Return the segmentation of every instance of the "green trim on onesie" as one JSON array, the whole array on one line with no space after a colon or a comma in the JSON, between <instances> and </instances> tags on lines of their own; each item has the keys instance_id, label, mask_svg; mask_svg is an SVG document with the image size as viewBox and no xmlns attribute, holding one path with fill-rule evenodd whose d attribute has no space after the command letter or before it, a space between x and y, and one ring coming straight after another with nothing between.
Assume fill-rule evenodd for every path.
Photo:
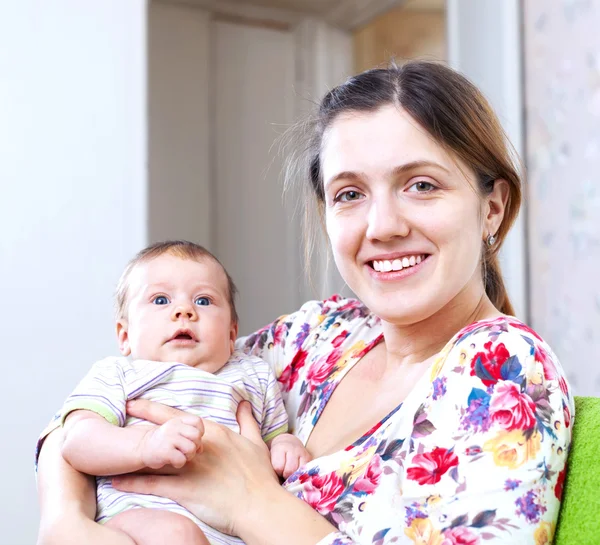
<instances>
[{"instance_id":1,"label":"green trim on onesie","mask_svg":"<svg viewBox=\"0 0 600 545\"><path fill-rule=\"evenodd\" d=\"M72 403L66 405L62 414L60 422L62 427L68 415L72 412L78 410L86 410L91 411L99 415L109 422L109 423L120 427L119 419L114 413L107 409L105 405L99 402L96 402L92 400L86 400L80 402L76 404Z\"/></svg>"},{"instance_id":2,"label":"green trim on onesie","mask_svg":"<svg viewBox=\"0 0 600 545\"><path fill-rule=\"evenodd\" d=\"M272 440L273 439L277 436L288 432L288 426L286 423L285 425L280 427L263 437L263 439L265 443Z\"/></svg>"}]
</instances>

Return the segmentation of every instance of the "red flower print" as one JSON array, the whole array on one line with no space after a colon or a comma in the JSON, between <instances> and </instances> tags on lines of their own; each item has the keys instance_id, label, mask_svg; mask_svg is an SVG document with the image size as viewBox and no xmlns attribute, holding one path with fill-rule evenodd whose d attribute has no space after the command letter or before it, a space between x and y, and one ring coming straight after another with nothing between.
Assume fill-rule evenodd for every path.
<instances>
[{"instance_id":1,"label":"red flower print","mask_svg":"<svg viewBox=\"0 0 600 545\"><path fill-rule=\"evenodd\" d=\"M478 545L480 542L479 537L467 527L463 526L456 526L458 527L451 528L445 531L443 535L444 539L440 545Z\"/></svg>"},{"instance_id":2,"label":"red flower print","mask_svg":"<svg viewBox=\"0 0 600 545\"><path fill-rule=\"evenodd\" d=\"M331 343L334 348L338 348L349 335L348 331L344 330L331 341Z\"/></svg>"},{"instance_id":3,"label":"red flower print","mask_svg":"<svg viewBox=\"0 0 600 545\"><path fill-rule=\"evenodd\" d=\"M555 380L558 375L557 370L554 363L546 350L540 345L536 345L535 350L535 360L541 364L543 368L544 376L547 381Z\"/></svg>"},{"instance_id":4,"label":"red flower print","mask_svg":"<svg viewBox=\"0 0 600 545\"><path fill-rule=\"evenodd\" d=\"M381 466L381 460L377 454L369 464L364 474L354 482L354 491L370 494L376 489L379 483L382 471Z\"/></svg>"},{"instance_id":5,"label":"red flower print","mask_svg":"<svg viewBox=\"0 0 600 545\"><path fill-rule=\"evenodd\" d=\"M341 478L334 473L330 473L325 475L316 475L305 474L299 477L300 482L304 484L303 493L304 500L312 507L321 514L325 515L333 510L340 495L344 492L345 488Z\"/></svg>"},{"instance_id":6,"label":"red flower print","mask_svg":"<svg viewBox=\"0 0 600 545\"><path fill-rule=\"evenodd\" d=\"M569 407L566 405L564 401L563 402L563 412L565 424L566 427L569 428L571 421L571 415Z\"/></svg>"},{"instance_id":7,"label":"red flower print","mask_svg":"<svg viewBox=\"0 0 600 545\"><path fill-rule=\"evenodd\" d=\"M554 490L555 495L559 501L560 500L561 500L563 492L564 484L566 473L566 466L558 475L556 484Z\"/></svg>"},{"instance_id":8,"label":"red flower print","mask_svg":"<svg viewBox=\"0 0 600 545\"><path fill-rule=\"evenodd\" d=\"M286 367L278 379L278 380L284 391L290 391L298 379L300 369L302 369L306 362L307 352L303 350L299 350L295 355L290 365Z\"/></svg>"},{"instance_id":9,"label":"red flower print","mask_svg":"<svg viewBox=\"0 0 600 545\"><path fill-rule=\"evenodd\" d=\"M277 326L274 331L273 336L273 343L276 345L280 345L283 341L288 330L289 326L285 321L281 321Z\"/></svg>"},{"instance_id":10,"label":"red flower print","mask_svg":"<svg viewBox=\"0 0 600 545\"><path fill-rule=\"evenodd\" d=\"M413 461L414 467L407 469L407 475L409 479L417 481L420 485L429 484L434 484L440 481L442 476L451 468L458 465L458 457L450 450L438 447L429 453L419 454L413 457Z\"/></svg>"},{"instance_id":11,"label":"red flower print","mask_svg":"<svg viewBox=\"0 0 600 545\"><path fill-rule=\"evenodd\" d=\"M525 430L532 429L536 424L536 416L535 418L536 406L532 399L526 394L521 392L519 388L514 382L507 381L498 382L490 402L490 414L493 421L497 423L504 429L509 431L516 430Z\"/></svg>"},{"instance_id":12,"label":"red flower print","mask_svg":"<svg viewBox=\"0 0 600 545\"><path fill-rule=\"evenodd\" d=\"M568 395L568 387L565 378L562 376L560 376L558 382L559 380L559 386L561 391L564 395Z\"/></svg>"},{"instance_id":13,"label":"red flower print","mask_svg":"<svg viewBox=\"0 0 600 545\"><path fill-rule=\"evenodd\" d=\"M529 334L536 338L538 341L543 342L543 339L533 330L529 327L517 321L512 321L511 319L511 325L515 328L524 331Z\"/></svg>"},{"instance_id":14,"label":"red flower print","mask_svg":"<svg viewBox=\"0 0 600 545\"><path fill-rule=\"evenodd\" d=\"M323 384L330 376L334 366L341 356L341 350L338 348L333 351L327 358L322 358L311 365L306 377L307 387L308 393L312 393L315 389ZM331 357L333 353L335 356Z\"/></svg>"},{"instance_id":15,"label":"red flower print","mask_svg":"<svg viewBox=\"0 0 600 545\"><path fill-rule=\"evenodd\" d=\"M494 384L502 378L501 373L502 365L507 361L510 356L509 352L503 343L499 343L495 348L492 348L491 340L484 345L485 352L478 352L474 357L471 363L471 376L479 376L486 387Z\"/></svg>"}]
</instances>

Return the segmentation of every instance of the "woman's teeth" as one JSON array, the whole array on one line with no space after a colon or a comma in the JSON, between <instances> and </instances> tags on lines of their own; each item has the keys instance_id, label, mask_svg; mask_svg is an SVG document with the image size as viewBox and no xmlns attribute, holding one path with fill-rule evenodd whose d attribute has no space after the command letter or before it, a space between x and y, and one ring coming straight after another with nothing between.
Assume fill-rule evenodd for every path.
<instances>
[{"instance_id":1,"label":"woman's teeth","mask_svg":"<svg viewBox=\"0 0 600 545\"><path fill-rule=\"evenodd\" d=\"M406 256L401 259L389 260L373 260L373 267L375 271L380 272L400 271L400 270L414 266L420 263L423 259L422 255L412 256Z\"/></svg>"}]
</instances>

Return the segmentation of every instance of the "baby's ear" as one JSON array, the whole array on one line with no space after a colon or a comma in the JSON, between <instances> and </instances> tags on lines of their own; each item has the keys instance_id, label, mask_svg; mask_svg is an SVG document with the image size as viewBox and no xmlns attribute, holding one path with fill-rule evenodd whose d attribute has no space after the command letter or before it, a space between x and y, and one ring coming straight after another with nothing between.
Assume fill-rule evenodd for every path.
<instances>
[{"instance_id":1,"label":"baby's ear","mask_svg":"<svg viewBox=\"0 0 600 545\"><path fill-rule=\"evenodd\" d=\"M231 355L234 351L235 347L235 342L237 338L238 332L238 324L233 322L232 323L230 329L230 351Z\"/></svg>"},{"instance_id":2,"label":"baby's ear","mask_svg":"<svg viewBox=\"0 0 600 545\"><path fill-rule=\"evenodd\" d=\"M120 351L123 356L130 356L131 352L128 335L128 322L124 319L119 319L116 323L116 330L118 341Z\"/></svg>"}]
</instances>

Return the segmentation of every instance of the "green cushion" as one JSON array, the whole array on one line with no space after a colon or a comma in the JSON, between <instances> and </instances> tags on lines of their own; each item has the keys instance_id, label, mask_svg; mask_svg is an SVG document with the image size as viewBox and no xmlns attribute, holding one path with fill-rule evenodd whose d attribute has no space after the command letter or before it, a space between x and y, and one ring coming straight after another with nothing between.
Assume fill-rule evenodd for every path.
<instances>
[{"instance_id":1,"label":"green cushion","mask_svg":"<svg viewBox=\"0 0 600 545\"><path fill-rule=\"evenodd\" d=\"M569 456L562 504L556 531L554 545L591 545L600 544L600 398L575 397L575 419L571 449Z\"/></svg>"}]
</instances>

